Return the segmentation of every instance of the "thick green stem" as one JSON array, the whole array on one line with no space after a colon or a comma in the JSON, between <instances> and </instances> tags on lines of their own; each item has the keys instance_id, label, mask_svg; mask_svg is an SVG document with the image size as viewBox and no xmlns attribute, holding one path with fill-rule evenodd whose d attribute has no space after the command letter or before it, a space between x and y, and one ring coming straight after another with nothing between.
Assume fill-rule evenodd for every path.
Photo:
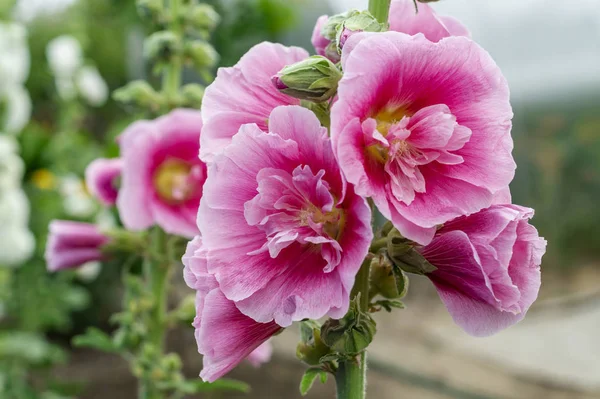
<instances>
[{"instance_id":1,"label":"thick green stem","mask_svg":"<svg viewBox=\"0 0 600 399\"><path fill-rule=\"evenodd\" d=\"M362 399L366 398L366 382L367 354L364 350L362 353L355 358L340 362L336 375L337 399ZM363 263L356 277L355 284L350 295L352 299L360 295L360 309L365 312L368 312L369 304L369 286L370 260L366 259Z\"/></svg>"},{"instance_id":2,"label":"thick green stem","mask_svg":"<svg viewBox=\"0 0 600 399\"><path fill-rule=\"evenodd\" d=\"M162 86L163 91L167 97L169 103L172 103L178 92L181 85L183 62L181 53L175 53L172 57L163 75ZM181 0L169 0L169 9L171 16L171 23L169 27L170 31L176 34L181 41L183 37L183 33L180 21L181 15Z\"/></svg>"},{"instance_id":3,"label":"thick green stem","mask_svg":"<svg viewBox=\"0 0 600 399\"><path fill-rule=\"evenodd\" d=\"M371 14L381 23L388 23L389 11L391 0L369 0L369 5L368 9Z\"/></svg>"}]
</instances>

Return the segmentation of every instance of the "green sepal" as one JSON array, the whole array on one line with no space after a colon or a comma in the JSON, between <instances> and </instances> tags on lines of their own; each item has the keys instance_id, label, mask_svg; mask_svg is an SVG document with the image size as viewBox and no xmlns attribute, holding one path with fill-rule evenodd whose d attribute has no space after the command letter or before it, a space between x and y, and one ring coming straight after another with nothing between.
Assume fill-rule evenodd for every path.
<instances>
[{"instance_id":1,"label":"green sepal","mask_svg":"<svg viewBox=\"0 0 600 399\"><path fill-rule=\"evenodd\" d=\"M408 273L423 275L434 272L438 269L425 259L416 249L416 244L413 242L405 238L395 229L393 229L388 236L387 247L387 252L390 259L395 266Z\"/></svg>"},{"instance_id":2,"label":"green sepal","mask_svg":"<svg viewBox=\"0 0 600 399\"><path fill-rule=\"evenodd\" d=\"M338 320L330 319L324 323L321 329L321 337L324 343L333 350L344 355L354 355L359 353L366 349L373 339L376 332L376 323L370 315L360 310L360 295L358 295L351 301L349 310L343 318Z\"/></svg>"}]
</instances>

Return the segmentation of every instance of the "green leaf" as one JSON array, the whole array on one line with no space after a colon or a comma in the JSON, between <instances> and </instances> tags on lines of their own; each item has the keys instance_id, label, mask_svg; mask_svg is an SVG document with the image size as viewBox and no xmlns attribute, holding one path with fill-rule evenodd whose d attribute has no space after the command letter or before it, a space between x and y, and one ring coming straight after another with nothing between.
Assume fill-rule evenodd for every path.
<instances>
[{"instance_id":1,"label":"green leaf","mask_svg":"<svg viewBox=\"0 0 600 399\"><path fill-rule=\"evenodd\" d=\"M81 347L87 347L111 353L119 353L119 348L113 341L111 337L102 331L93 327L89 327L84 334L74 337L72 342L74 346Z\"/></svg>"},{"instance_id":2,"label":"green leaf","mask_svg":"<svg viewBox=\"0 0 600 399\"><path fill-rule=\"evenodd\" d=\"M250 392L250 386L244 382L228 379L220 379L212 383L205 382L199 379L187 380L178 386L179 391L186 394L193 394L202 392L223 391L234 391L246 393Z\"/></svg>"},{"instance_id":3,"label":"green leaf","mask_svg":"<svg viewBox=\"0 0 600 399\"><path fill-rule=\"evenodd\" d=\"M0 359L18 359L33 364L53 363L60 362L65 360L65 355L61 349L49 343L41 336L33 333L25 332L9 332L0 335Z\"/></svg>"},{"instance_id":4,"label":"green leaf","mask_svg":"<svg viewBox=\"0 0 600 399\"><path fill-rule=\"evenodd\" d=\"M316 379L319 378L322 384L326 383L328 377L327 372L319 368L308 368L305 372L301 380L300 385L300 392L302 396L306 396L312 387Z\"/></svg>"}]
</instances>

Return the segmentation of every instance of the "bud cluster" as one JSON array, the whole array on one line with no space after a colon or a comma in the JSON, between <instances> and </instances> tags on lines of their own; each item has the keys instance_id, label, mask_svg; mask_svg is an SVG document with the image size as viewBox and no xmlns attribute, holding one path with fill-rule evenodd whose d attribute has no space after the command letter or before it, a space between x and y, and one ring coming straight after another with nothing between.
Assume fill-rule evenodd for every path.
<instances>
[{"instance_id":1,"label":"bud cluster","mask_svg":"<svg viewBox=\"0 0 600 399\"><path fill-rule=\"evenodd\" d=\"M154 64L154 73L164 73L167 66L175 64L188 66L198 73L203 80L209 83L212 79L212 72L219 60L219 56L214 48L208 41L211 33L220 22L220 17L212 6L194 1L185 2L178 5L176 11L169 7L165 7L162 0L137 0L138 13L145 19L154 24L159 30L146 37L143 48L144 58ZM198 84L192 84L186 85L176 93L167 94L155 91L146 81L134 81L113 93L115 100L130 108L136 109L149 110L154 114L159 114L178 107L193 108L199 108L204 94L204 87Z\"/></svg>"}]
</instances>

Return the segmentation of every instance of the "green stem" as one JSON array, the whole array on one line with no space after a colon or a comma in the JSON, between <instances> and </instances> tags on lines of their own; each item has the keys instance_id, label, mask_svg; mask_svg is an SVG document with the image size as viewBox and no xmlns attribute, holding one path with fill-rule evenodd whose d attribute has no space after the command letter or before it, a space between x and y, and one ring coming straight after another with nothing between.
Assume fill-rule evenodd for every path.
<instances>
[{"instance_id":1,"label":"green stem","mask_svg":"<svg viewBox=\"0 0 600 399\"><path fill-rule=\"evenodd\" d=\"M337 394L337 399L362 399L366 398L366 384L367 354L365 350L355 358L340 362L335 376L336 380ZM370 260L366 259L363 263L356 277L355 284L350 295L352 299L360 295L360 309L365 312L368 312L369 304L369 286Z\"/></svg>"},{"instance_id":2,"label":"green stem","mask_svg":"<svg viewBox=\"0 0 600 399\"><path fill-rule=\"evenodd\" d=\"M389 11L391 0L369 0L369 5L368 9L371 14L381 23L388 24Z\"/></svg>"},{"instance_id":3,"label":"green stem","mask_svg":"<svg viewBox=\"0 0 600 399\"><path fill-rule=\"evenodd\" d=\"M170 63L163 74L162 86L163 91L167 97L169 104L173 103L181 85L183 64L182 54L177 53L172 56ZM180 12L181 0L170 0L169 2L171 17L170 31L176 34L181 41L183 38L182 28L180 22Z\"/></svg>"},{"instance_id":4,"label":"green stem","mask_svg":"<svg viewBox=\"0 0 600 399\"><path fill-rule=\"evenodd\" d=\"M370 247L368 251L372 253L376 253L380 250L387 247L387 237L383 237L378 239L377 239L372 242Z\"/></svg>"}]
</instances>

